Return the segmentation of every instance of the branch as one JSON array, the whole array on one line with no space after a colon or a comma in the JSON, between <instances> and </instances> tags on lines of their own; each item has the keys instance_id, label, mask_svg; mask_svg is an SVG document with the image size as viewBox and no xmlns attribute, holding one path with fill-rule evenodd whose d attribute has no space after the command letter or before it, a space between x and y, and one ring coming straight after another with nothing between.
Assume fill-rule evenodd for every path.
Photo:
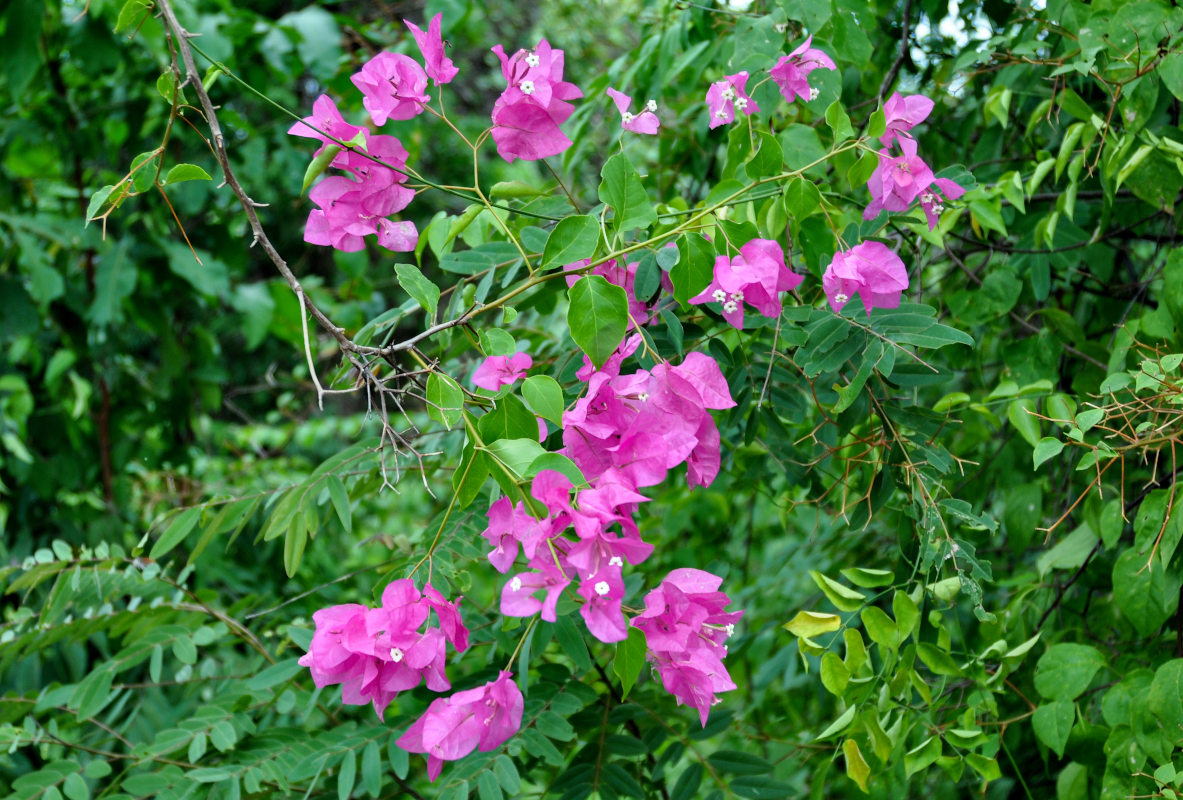
<instances>
[{"instance_id":1,"label":"branch","mask_svg":"<svg viewBox=\"0 0 1183 800\"><path fill-rule=\"evenodd\" d=\"M906 0L903 11L901 37L899 51L884 79L877 94L878 103L882 104L884 96L896 79L904 62L908 57L908 52L910 37L910 19L912 0Z\"/></svg>"}]
</instances>

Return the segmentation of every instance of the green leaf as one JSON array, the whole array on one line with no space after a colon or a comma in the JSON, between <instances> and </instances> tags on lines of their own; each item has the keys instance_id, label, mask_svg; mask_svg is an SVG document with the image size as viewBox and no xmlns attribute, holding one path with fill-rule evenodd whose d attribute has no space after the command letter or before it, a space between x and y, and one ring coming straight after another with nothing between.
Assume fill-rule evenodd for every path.
<instances>
[{"instance_id":1,"label":"green leaf","mask_svg":"<svg viewBox=\"0 0 1183 800\"><path fill-rule=\"evenodd\" d=\"M301 190L301 195L307 192L316 179L328 169L331 163L342 150L340 146L330 142L310 161L304 175Z\"/></svg>"},{"instance_id":2,"label":"green leaf","mask_svg":"<svg viewBox=\"0 0 1183 800\"><path fill-rule=\"evenodd\" d=\"M435 317L441 292L437 285L425 277L421 271L414 265L400 263L395 265L396 276L400 286L405 291L418 302L431 319Z\"/></svg>"},{"instance_id":3,"label":"green leaf","mask_svg":"<svg viewBox=\"0 0 1183 800\"><path fill-rule=\"evenodd\" d=\"M194 528L202 515L203 507L195 506L182 511L173 518L169 525L154 544L149 554L151 560L158 560L183 541Z\"/></svg>"},{"instance_id":4,"label":"green leaf","mask_svg":"<svg viewBox=\"0 0 1183 800\"><path fill-rule=\"evenodd\" d=\"M905 774L910 776L921 770L925 769L933 763L940 757L942 750L941 739L937 736L932 736L918 746L904 754Z\"/></svg>"},{"instance_id":5,"label":"green leaf","mask_svg":"<svg viewBox=\"0 0 1183 800\"><path fill-rule=\"evenodd\" d=\"M1071 700L1060 700L1037 707L1033 715L1032 726L1038 739L1055 752L1057 756L1062 757L1075 719L1075 703Z\"/></svg>"},{"instance_id":6,"label":"green leaf","mask_svg":"<svg viewBox=\"0 0 1183 800\"><path fill-rule=\"evenodd\" d=\"M363 751L361 772L363 783L367 792L371 797L378 798L381 792L383 773L383 760L378 742L371 740Z\"/></svg>"},{"instance_id":7,"label":"green leaf","mask_svg":"<svg viewBox=\"0 0 1183 800\"><path fill-rule=\"evenodd\" d=\"M614 225L619 232L648 226L657 220L657 214L650 201L638 173L626 156L621 152L609 158L601 171L602 179L598 192L599 199L614 210Z\"/></svg>"},{"instance_id":8,"label":"green leaf","mask_svg":"<svg viewBox=\"0 0 1183 800\"><path fill-rule=\"evenodd\" d=\"M1043 463L1060 454L1064 447L1064 442L1058 439L1050 437L1043 437L1036 444L1034 448L1033 455L1034 468L1038 469Z\"/></svg>"},{"instance_id":9,"label":"green leaf","mask_svg":"<svg viewBox=\"0 0 1183 800\"><path fill-rule=\"evenodd\" d=\"M815 184L811 181L795 177L786 186L784 194L784 205L786 213L791 219L800 220L809 216L820 207L821 195Z\"/></svg>"},{"instance_id":10,"label":"green leaf","mask_svg":"<svg viewBox=\"0 0 1183 800\"><path fill-rule=\"evenodd\" d=\"M336 475L330 474L326 479L331 503L342 526L347 534L352 532L352 514L350 502L343 481Z\"/></svg>"},{"instance_id":11,"label":"green leaf","mask_svg":"<svg viewBox=\"0 0 1183 800\"><path fill-rule=\"evenodd\" d=\"M352 794L356 779L357 770L356 751L348 750L341 761L338 775L337 790L338 800L347 800Z\"/></svg>"},{"instance_id":12,"label":"green leaf","mask_svg":"<svg viewBox=\"0 0 1183 800\"><path fill-rule=\"evenodd\" d=\"M1178 607L1180 584L1183 580L1183 576L1176 570L1168 572L1157 561L1148 567L1149 553L1139 553L1136 548L1127 548L1115 560L1112 575L1114 604L1142 636L1150 636L1157 633Z\"/></svg>"},{"instance_id":13,"label":"green leaf","mask_svg":"<svg viewBox=\"0 0 1183 800\"><path fill-rule=\"evenodd\" d=\"M716 256L712 244L700 234L689 234L678 237L679 260L670 270L669 274L674 287L674 296L683 306L687 306L689 299L695 296L708 286L712 280Z\"/></svg>"},{"instance_id":14,"label":"green leaf","mask_svg":"<svg viewBox=\"0 0 1183 800\"><path fill-rule=\"evenodd\" d=\"M541 264L542 270L565 266L593 256L600 240L600 224L596 218L588 215L574 215L563 219L555 227L546 241Z\"/></svg>"},{"instance_id":15,"label":"green leaf","mask_svg":"<svg viewBox=\"0 0 1183 800\"><path fill-rule=\"evenodd\" d=\"M854 136L854 132L848 115L840 101L835 101L826 109L825 118L827 123L833 132L835 145Z\"/></svg>"},{"instance_id":16,"label":"green leaf","mask_svg":"<svg viewBox=\"0 0 1183 800\"><path fill-rule=\"evenodd\" d=\"M298 569L308 540L308 531L302 518L296 517L284 538L284 551L283 556L285 572L289 577L293 577Z\"/></svg>"},{"instance_id":17,"label":"green leaf","mask_svg":"<svg viewBox=\"0 0 1183 800\"><path fill-rule=\"evenodd\" d=\"M761 775L771 773L773 769L772 764L760 756L740 751L723 749L717 751L708 757L708 762L718 772L740 775Z\"/></svg>"},{"instance_id":18,"label":"green leaf","mask_svg":"<svg viewBox=\"0 0 1183 800\"><path fill-rule=\"evenodd\" d=\"M591 668L592 664L587 646L580 628L574 621L572 615L567 615L558 618L555 624L555 635L564 653L571 658L578 672L585 672Z\"/></svg>"},{"instance_id":19,"label":"green leaf","mask_svg":"<svg viewBox=\"0 0 1183 800\"><path fill-rule=\"evenodd\" d=\"M523 399L526 405L535 415L551 421L561 425L564 408L562 389L558 382L549 376L543 375L529 376L523 383L521 391Z\"/></svg>"},{"instance_id":20,"label":"green leaf","mask_svg":"<svg viewBox=\"0 0 1183 800\"><path fill-rule=\"evenodd\" d=\"M519 480L525 478L528 468L538 457L546 452L536 439L503 439L492 441L486 446L486 450L499 462L503 464L515 474Z\"/></svg>"},{"instance_id":21,"label":"green leaf","mask_svg":"<svg viewBox=\"0 0 1183 800\"><path fill-rule=\"evenodd\" d=\"M863 588L874 588L889 585L896 579L893 571L889 570L855 567L853 568L845 568L840 571L843 576L852 583Z\"/></svg>"},{"instance_id":22,"label":"green leaf","mask_svg":"<svg viewBox=\"0 0 1183 800\"><path fill-rule=\"evenodd\" d=\"M511 797L517 796L521 789L521 783L518 771L512 759L504 755L500 755L494 760L492 770L503 790Z\"/></svg>"},{"instance_id":23,"label":"green leaf","mask_svg":"<svg viewBox=\"0 0 1183 800\"><path fill-rule=\"evenodd\" d=\"M477 777L477 783L478 797L482 800L502 800L503 795L502 790L495 775L490 771L482 771Z\"/></svg>"},{"instance_id":24,"label":"green leaf","mask_svg":"<svg viewBox=\"0 0 1183 800\"><path fill-rule=\"evenodd\" d=\"M106 703L110 696L115 670L102 666L90 673L78 684L69 699L68 706L76 711L79 720L86 719L94 716Z\"/></svg>"},{"instance_id":25,"label":"green leaf","mask_svg":"<svg viewBox=\"0 0 1183 800\"><path fill-rule=\"evenodd\" d=\"M1036 447L1040 439L1039 419L1032 414L1037 410L1037 401L1032 398L1023 398L1012 401L1008 406L1007 417L1016 430L1032 447Z\"/></svg>"},{"instance_id":26,"label":"green leaf","mask_svg":"<svg viewBox=\"0 0 1183 800\"><path fill-rule=\"evenodd\" d=\"M1157 668L1146 699L1146 705L1160 721L1165 731L1179 731L1183 726L1183 660L1178 658L1166 662Z\"/></svg>"},{"instance_id":27,"label":"green leaf","mask_svg":"<svg viewBox=\"0 0 1183 800\"><path fill-rule=\"evenodd\" d=\"M1073 643L1061 643L1052 646L1042 655L1037 663L1034 678L1035 687L1041 696L1050 700L1072 700L1088 688L1097 671L1106 665L1104 658L1099 651L1091 646Z\"/></svg>"},{"instance_id":28,"label":"green leaf","mask_svg":"<svg viewBox=\"0 0 1183 800\"><path fill-rule=\"evenodd\" d=\"M745 171L751 179L756 180L777 175L782 171L783 161L783 155L780 143L775 137L768 133L760 132L757 137L759 142L758 149L745 166Z\"/></svg>"},{"instance_id":29,"label":"green leaf","mask_svg":"<svg viewBox=\"0 0 1183 800\"><path fill-rule=\"evenodd\" d=\"M449 376L440 372L432 372L428 379L426 396L428 405L427 411L430 418L444 424L449 428L456 424L462 416L464 404L462 388Z\"/></svg>"},{"instance_id":30,"label":"green leaf","mask_svg":"<svg viewBox=\"0 0 1183 800\"><path fill-rule=\"evenodd\" d=\"M212 180L211 176L202 168L196 165L185 163L174 165L168 172L165 181L166 184L171 184L195 180Z\"/></svg>"},{"instance_id":31,"label":"green leaf","mask_svg":"<svg viewBox=\"0 0 1183 800\"><path fill-rule=\"evenodd\" d=\"M570 480L575 487L582 487L587 485L587 481L579 469L569 457L558 453L545 452L537 457L529 466L523 478L532 478L543 470L554 470L560 472Z\"/></svg>"},{"instance_id":32,"label":"green leaf","mask_svg":"<svg viewBox=\"0 0 1183 800\"><path fill-rule=\"evenodd\" d=\"M857 705L851 705L829 726L820 734L814 740L822 740L838 734L845 730L853 720L857 711Z\"/></svg>"},{"instance_id":33,"label":"green leaf","mask_svg":"<svg viewBox=\"0 0 1183 800\"><path fill-rule=\"evenodd\" d=\"M670 793L670 800L691 800L698 795L698 790L704 774L704 767L699 763L691 762L683 771L674 785Z\"/></svg>"},{"instance_id":34,"label":"green leaf","mask_svg":"<svg viewBox=\"0 0 1183 800\"><path fill-rule=\"evenodd\" d=\"M135 288L137 277L135 264L128 259L128 240L124 239L117 246L106 251L102 256L95 272L95 282L94 299L88 314L91 323L98 327L120 322L123 316L122 302Z\"/></svg>"},{"instance_id":35,"label":"green leaf","mask_svg":"<svg viewBox=\"0 0 1183 800\"><path fill-rule=\"evenodd\" d=\"M830 692L837 696L842 696L845 691L851 677L850 672L840 657L832 651L826 651L821 657L820 675L823 686Z\"/></svg>"},{"instance_id":36,"label":"green leaf","mask_svg":"<svg viewBox=\"0 0 1183 800\"><path fill-rule=\"evenodd\" d=\"M881 609L875 606L871 606L863 610L860 616L865 630L869 638L881 647L893 651L899 646L901 639L899 628L895 622Z\"/></svg>"},{"instance_id":37,"label":"green leaf","mask_svg":"<svg viewBox=\"0 0 1183 800\"><path fill-rule=\"evenodd\" d=\"M153 6L146 0L126 0L120 10L114 30L117 33L131 27L133 23L138 23Z\"/></svg>"},{"instance_id":38,"label":"green leaf","mask_svg":"<svg viewBox=\"0 0 1183 800\"><path fill-rule=\"evenodd\" d=\"M613 671L621 681L621 698L626 697L638 678L645 664L646 642L644 633L640 630L630 626L627 639L617 643L615 656L612 665Z\"/></svg>"},{"instance_id":39,"label":"green leaf","mask_svg":"<svg viewBox=\"0 0 1183 800\"><path fill-rule=\"evenodd\" d=\"M610 284L603 276L591 275L578 280L568 291L570 303L567 315L567 320L571 335L575 342L588 356L597 368L602 366L623 340L628 324L628 306L626 293L621 287Z\"/></svg>"}]
</instances>

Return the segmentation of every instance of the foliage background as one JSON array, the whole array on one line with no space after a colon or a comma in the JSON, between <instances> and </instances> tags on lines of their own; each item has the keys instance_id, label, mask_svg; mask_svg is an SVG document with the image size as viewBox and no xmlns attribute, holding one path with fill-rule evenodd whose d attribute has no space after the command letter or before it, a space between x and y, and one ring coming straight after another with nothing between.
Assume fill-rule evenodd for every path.
<instances>
[{"instance_id":1,"label":"foliage background","mask_svg":"<svg viewBox=\"0 0 1183 800\"><path fill-rule=\"evenodd\" d=\"M938 102L918 141L933 168L952 167L972 187L932 235L907 217L860 229L865 177L852 155L813 170L826 209L744 202L731 221L787 230L797 268L818 278L842 233L875 231L897 243L912 275L911 314L936 314L942 328L830 331L815 288L783 320L742 339L698 313L653 334L664 348L707 346L747 397L719 419L726 460L718 483L693 495L669 480L641 520L662 565L716 570L746 619L727 661L737 684L703 729L647 676L623 699L612 648L582 637L571 621L539 626L522 653L528 724L503 750L450 765L437 785L391 743L431 698L404 696L384 723L313 688L294 660L310 638L310 612L329 603L363 601L382 577L404 575L440 525L455 462L372 450L380 431L360 394L332 395L316 408L295 297L251 241L240 207L223 187L193 109L170 128L169 49L160 20L114 2L68 3L8 0L2 8L0 258L0 575L0 790L18 797L359 796L861 796L1175 797L1183 726L1183 630L1176 499L1183 281L1175 208L1183 182L1181 11L1156 2L982 3L764 0L744 14L703 3L549 3L533 17L513 3L188 4L177 9L199 46L277 104L304 114L323 90L360 108L347 77L379 48L408 46L399 21L443 12L461 78L448 94L449 112L477 131L500 85L488 46L523 47L543 35L567 53L568 75L587 95L569 125L577 145L551 165L589 206L617 131L601 92L608 84L662 99L663 136L624 144L662 212L695 206L754 160L746 134L708 133L700 96L722 73L767 64L810 32L840 63L821 83L861 132L884 90L923 91ZM285 134L290 118L222 76L212 86L239 179L259 202L266 230L326 314L359 337L403 339L424 326L384 253L339 254L303 245L300 184L310 153ZM477 546L483 499L451 519L434 567L457 589L481 642L463 680L478 683L513 650L522 629L496 615L497 582ZM92 193L117 181L169 131L161 164L198 163L216 178L157 189L147 180L104 224L83 225ZM465 203L427 191L406 212L432 242L420 255L423 272L442 286L468 283L441 300L440 319L460 311L480 286L447 268L443 235ZM445 184L466 181L469 155L426 124L398 130L420 172ZM515 332L569 384L573 366L552 292L519 309L538 327ZM840 137L816 110L792 110L774 121L786 164L799 167ZM399 425L420 453L455 453L462 444L410 399ZM892 348L882 336L920 355L876 370L841 414L839 388ZM482 161L482 185L512 180L552 189L549 170ZM798 637L781 627L800 610L841 614L842 629ZM437 354L464 378L478 356L466 336L442 336ZM478 248L496 234L486 211L450 247ZM331 338L315 344L322 378L341 361ZM290 568L296 528L307 542L298 571ZM567 213L555 191L529 207Z\"/></svg>"}]
</instances>

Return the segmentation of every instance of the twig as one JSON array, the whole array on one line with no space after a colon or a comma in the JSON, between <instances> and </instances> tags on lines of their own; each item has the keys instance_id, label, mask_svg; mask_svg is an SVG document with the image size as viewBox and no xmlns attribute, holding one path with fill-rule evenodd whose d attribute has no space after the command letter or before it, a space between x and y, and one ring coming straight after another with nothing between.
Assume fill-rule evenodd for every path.
<instances>
[{"instance_id":1,"label":"twig","mask_svg":"<svg viewBox=\"0 0 1183 800\"><path fill-rule=\"evenodd\" d=\"M904 62L907 58L910 38L910 19L912 0L906 0L903 11L901 37L899 51L884 79L877 94L878 102L882 104L884 96L897 77Z\"/></svg>"},{"instance_id":2,"label":"twig","mask_svg":"<svg viewBox=\"0 0 1183 800\"><path fill-rule=\"evenodd\" d=\"M319 410L323 411L323 404L324 390L319 381L316 371L309 336L306 311L309 301L302 288L297 288L296 293L299 303L304 348L311 379L316 390Z\"/></svg>"}]
</instances>

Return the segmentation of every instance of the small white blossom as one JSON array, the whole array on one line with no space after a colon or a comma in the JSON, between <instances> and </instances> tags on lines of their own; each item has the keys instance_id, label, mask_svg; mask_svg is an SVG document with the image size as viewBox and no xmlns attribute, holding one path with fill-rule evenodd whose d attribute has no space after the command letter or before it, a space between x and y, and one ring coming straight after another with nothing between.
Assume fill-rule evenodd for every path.
<instances>
[{"instance_id":1,"label":"small white blossom","mask_svg":"<svg viewBox=\"0 0 1183 800\"><path fill-rule=\"evenodd\" d=\"M722 99L727 100L731 100L735 98L735 93L733 88L728 82L722 90L721 95Z\"/></svg>"},{"instance_id":2,"label":"small white blossom","mask_svg":"<svg viewBox=\"0 0 1183 800\"><path fill-rule=\"evenodd\" d=\"M646 392L640 392L637 397L642 402L646 402L649 398L649 394Z\"/></svg>"},{"instance_id":3,"label":"small white blossom","mask_svg":"<svg viewBox=\"0 0 1183 800\"><path fill-rule=\"evenodd\" d=\"M594 589L597 595L603 596L609 593L610 587L606 581L601 581L594 584Z\"/></svg>"},{"instance_id":4,"label":"small white blossom","mask_svg":"<svg viewBox=\"0 0 1183 800\"><path fill-rule=\"evenodd\" d=\"M609 563L610 566L623 566L623 562L620 556L614 556L610 558Z\"/></svg>"},{"instance_id":5,"label":"small white blossom","mask_svg":"<svg viewBox=\"0 0 1183 800\"><path fill-rule=\"evenodd\" d=\"M531 95L535 90L535 86L533 81L527 80L523 80L519 86L520 90L527 95Z\"/></svg>"},{"instance_id":6,"label":"small white blossom","mask_svg":"<svg viewBox=\"0 0 1183 800\"><path fill-rule=\"evenodd\" d=\"M522 586L522 582L519 576L515 576L510 582L510 587L511 591L516 592L520 590Z\"/></svg>"},{"instance_id":7,"label":"small white blossom","mask_svg":"<svg viewBox=\"0 0 1183 800\"><path fill-rule=\"evenodd\" d=\"M810 88L810 101L816 100L820 94L819 89L815 88Z\"/></svg>"},{"instance_id":8,"label":"small white blossom","mask_svg":"<svg viewBox=\"0 0 1183 800\"><path fill-rule=\"evenodd\" d=\"M842 304L847 302L850 298L845 293L839 292L834 297L834 302L837 304Z\"/></svg>"},{"instance_id":9,"label":"small white blossom","mask_svg":"<svg viewBox=\"0 0 1183 800\"><path fill-rule=\"evenodd\" d=\"M726 298L726 293L720 289L716 289L712 294L712 298L717 302L724 302Z\"/></svg>"},{"instance_id":10,"label":"small white blossom","mask_svg":"<svg viewBox=\"0 0 1183 800\"><path fill-rule=\"evenodd\" d=\"M526 56L525 60L526 64L530 67L536 67L540 64L540 60L536 53L532 52Z\"/></svg>"},{"instance_id":11,"label":"small white blossom","mask_svg":"<svg viewBox=\"0 0 1183 800\"><path fill-rule=\"evenodd\" d=\"M630 112L626 111L622 113L622 120L624 124L630 123L634 119L634 115Z\"/></svg>"},{"instance_id":12,"label":"small white blossom","mask_svg":"<svg viewBox=\"0 0 1183 800\"><path fill-rule=\"evenodd\" d=\"M736 109L741 111L745 110L748 104L748 100L745 98L740 97L740 98L735 99L734 104Z\"/></svg>"},{"instance_id":13,"label":"small white blossom","mask_svg":"<svg viewBox=\"0 0 1183 800\"><path fill-rule=\"evenodd\" d=\"M744 296L742 291L733 292L728 296L731 301L738 303L743 301Z\"/></svg>"},{"instance_id":14,"label":"small white blossom","mask_svg":"<svg viewBox=\"0 0 1183 800\"><path fill-rule=\"evenodd\" d=\"M727 301L729 302L724 303L722 307L725 313L732 313L736 311L738 307L736 303L732 301Z\"/></svg>"},{"instance_id":15,"label":"small white blossom","mask_svg":"<svg viewBox=\"0 0 1183 800\"><path fill-rule=\"evenodd\" d=\"M392 647L390 651L390 657L394 663L400 663L404 657L404 653L400 649L396 647Z\"/></svg>"},{"instance_id":16,"label":"small white blossom","mask_svg":"<svg viewBox=\"0 0 1183 800\"><path fill-rule=\"evenodd\" d=\"M657 104L655 100L650 99L646 102L645 106L645 110L652 113L657 111Z\"/></svg>"}]
</instances>

